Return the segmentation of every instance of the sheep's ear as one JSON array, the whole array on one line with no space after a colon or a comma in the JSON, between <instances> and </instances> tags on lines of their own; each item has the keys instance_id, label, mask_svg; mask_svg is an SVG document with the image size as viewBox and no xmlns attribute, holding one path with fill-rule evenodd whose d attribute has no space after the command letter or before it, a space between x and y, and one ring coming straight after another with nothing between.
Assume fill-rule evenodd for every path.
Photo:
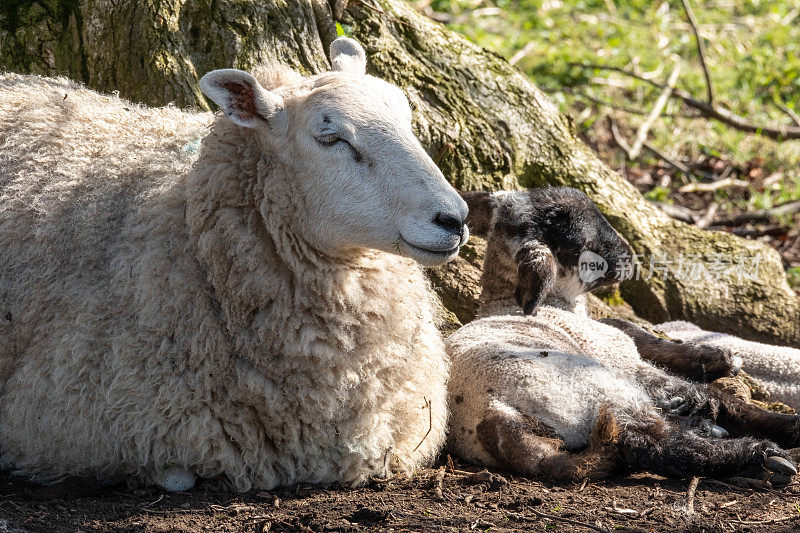
<instances>
[{"instance_id":1,"label":"sheep's ear","mask_svg":"<svg viewBox=\"0 0 800 533\"><path fill-rule=\"evenodd\" d=\"M330 57L333 71L346 72L358 75L363 75L366 71L366 54L362 46L356 41L350 38L344 37L339 37L330 44Z\"/></svg>"},{"instance_id":2,"label":"sheep's ear","mask_svg":"<svg viewBox=\"0 0 800 533\"><path fill-rule=\"evenodd\" d=\"M199 83L203 93L214 101L231 121L243 127L253 128L272 123L281 114L283 106L283 100L278 96L262 88L256 79L249 73L235 69L220 69L208 73L202 77Z\"/></svg>"},{"instance_id":3,"label":"sheep's ear","mask_svg":"<svg viewBox=\"0 0 800 533\"><path fill-rule=\"evenodd\" d=\"M529 241L518 250L515 257L517 264L517 285L515 293L517 302L522 308L524 313L529 315L534 314L554 285L556 280L557 272L557 267L555 259L549 247L538 241Z\"/></svg>"}]
</instances>

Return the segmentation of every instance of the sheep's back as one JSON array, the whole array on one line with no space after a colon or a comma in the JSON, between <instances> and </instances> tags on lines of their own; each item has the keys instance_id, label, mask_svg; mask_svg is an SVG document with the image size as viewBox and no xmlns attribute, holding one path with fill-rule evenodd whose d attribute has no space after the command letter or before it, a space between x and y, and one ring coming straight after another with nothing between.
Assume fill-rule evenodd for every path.
<instances>
[{"instance_id":1,"label":"sheep's back","mask_svg":"<svg viewBox=\"0 0 800 533\"><path fill-rule=\"evenodd\" d=\"M76 457L96 458L99 463L132 454L103 448L109 446L134 448L145 444L102 437L104 433L121 435L136 431L137 415L161 384L147 381L167 367L174 371L186 366L178 347L179 323L197 324L206 309L194 299L200 279L187 245L182 183L212 115L186 113L174 108L150 109L94 92L66 80L8 74L0 77L0 319L0 448L23 468L27 460L45 465L74 464ZM103 471L104 465L83 464L87 470ZM96 406L107 405L102 418Z\"/></svg>"}]
</instances>

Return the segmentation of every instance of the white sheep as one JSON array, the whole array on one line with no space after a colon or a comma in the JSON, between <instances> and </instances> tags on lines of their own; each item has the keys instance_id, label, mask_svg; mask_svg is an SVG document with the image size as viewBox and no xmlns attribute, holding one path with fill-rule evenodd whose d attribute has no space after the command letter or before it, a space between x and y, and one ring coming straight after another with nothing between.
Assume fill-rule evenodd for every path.
<instances>
[{"instance_id":1,"label":"white sheep","mask_svg":"<svg viewBox=\"0 0 800 533\"><path fill-rule=\"evenodd\" d=\"M770 395L770 399L782 402L800 412L800 349L790 347L776 346L745 340L729 334L706 331L691 323L682 321L673 321L655 326L655 328L672 338L694 343L702 343L723 348L737 354L743 361L742 368L750 375L758 379L758 381Z\"/></svg>"},{"instance_id":2,"label":"white sheep","mask_svg":"<svg viewBox=\"0 0 800 533\"><path fill-rule=\"evenodd\" d=\"M785 484L796 471L784 451L770 441L749 438L771 439L788 448L800 445L800 417L767 412L720 391L673 376L653 365L685 352L692 366L709 368L701 377L710 378L735 372L736 366L729 353L711 347L670 342L629 326L630 334L587 317L584 292L623 279L631 250L585 195L573 189L548 188L528 191L466 195L475 233L489 232L482 280L479 318L454 333L446 342L453 364L448 391L452 418L448 444L460 457L487 465L505 467L537 478L570 480L605 476L617 470L644 470L668 476L716 476L769 477L772 484ZM738 438L722 439L727 431Z\"/></svg>"},{"instance_id":3,"label":"white sheep","mask_svg":"<svg viewBox=\"0 0 800 533\"><path fill-rule=\"evenodd\" d=\"M225 116L185 113L173 108L150 109L88 90L66 80L7 74L0 76L0 357L0 454L4 463L44 481L77 474L112 480L122 476L179 491L193 486L195 477L219 479L242 491L303 482L358 484L372 475L411 471L433 460L445 440L448 360L433 317L435 298L417 263L440 264L453 258L469 235L462 223L468 209L412 134L410 106L400 89L365 73L365 51L353 40L341 38L330 47L334 71L305 78L277 67L250 74L236 70L213 71L202 78L200 88L220 106ZM192 168L194 140L207 133Z\"/></svg>"}]
</instances>

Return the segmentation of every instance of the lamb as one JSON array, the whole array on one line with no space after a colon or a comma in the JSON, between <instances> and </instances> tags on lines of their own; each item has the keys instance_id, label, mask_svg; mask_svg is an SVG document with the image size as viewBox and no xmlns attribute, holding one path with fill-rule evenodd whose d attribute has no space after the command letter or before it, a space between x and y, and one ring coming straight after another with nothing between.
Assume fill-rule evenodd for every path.
<instances>
[{"instance_id":1,"label":"lamb","mask_svg":"<svg viewBox=\"0 0 800 533\"><path fill-rule=\"evenodd\" d=\"M743 369L750 375L758 379L773 400L782 402L800 412L800 349L790 347L776 346L745 340L729 334L706 331L695 325L684 321L674 321L654 326L657 330L672 338L691 343L701 343L727 349L736 354L743 362Z\"/></svg>"},{"instance_id":2,"label":"lamb","mask_svg":"<svg viewBox=\"0 0 800 533\"><path fill-rule=\"evenodd\" d=\"M448 359L434 321L435 297L419 267L452 260L469 235L463 223L468 208L413 136L409 104L399 88L365 74L366 54L357 42L341 37L330 46L333 71L308 77L280 68L211 71L201 79L201 89L222 108L223 114L186 113L173 108L151 109L90 91L66 80L7 74L0 76L0 336L0 453L3 463L45 482L73 475L160 485L171 490L188 490L199 476L244 491L305 482L359 484L373 475L412 471L432 461L445 441ZM196 156L193 141L207 133Z\"/></svg>"},{"instance_id":3,"label":"lamb","mask_svg":"<svg viewBox=\"0 0 800 533\"><path fill-rule=\"evenodd\" d=\"M635 332L630 334L586 316L585 292L626 277L630 248L583 193L565 187L525 191L466 194L473 233L489 233L483 273L479 317L451 335L445 344L453 362L448 390L451 417L448 447L467 460L548 480L575 480L608 476L617 471L646 471L670 477L688 476L766 478L774 485L785 485L797 471L782 447L796 447L800 442L800 417L768 412L702 384L691 383L659 368L652 362L669 361L683 345ZM707 379L735 373L737 364L729 352L701 345L689 345L689 359L710 370L701 376ZM606 272L579 270L584 257L603 259L608 265Z\"/></svg>"}]
</instances>

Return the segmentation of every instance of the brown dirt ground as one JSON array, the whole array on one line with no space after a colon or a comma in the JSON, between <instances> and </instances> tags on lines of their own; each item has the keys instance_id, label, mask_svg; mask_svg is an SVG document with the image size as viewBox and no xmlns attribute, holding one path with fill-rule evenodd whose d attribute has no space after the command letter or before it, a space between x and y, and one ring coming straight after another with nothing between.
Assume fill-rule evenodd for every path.
<instances>
[{"instance_id":1,"label":"brown dirt ground","mask_svg":"<svg viewBox=\"0 0 800 533\"><path fill-rule=\"evenodd\" d=\"M15 532L204 531L225 532L306 531L440 531L672 531L756 531L761 532L800 531L800 482L779 490L770 489L754 490L712 480L701 480L694 498L693 513L686 512L688 480L670 480L644 474L578 486L552 486L504 474L484 472L468 464L421 471L411 479L375 480L358 489L301 485L269 492L233 493L198 487L186 493L166 494L154 489L101 488L77 480L45 488L13 479L8 472L0 473L0 533ZM440 486L436 481L444 473Z\"/></svg>"}]
</instances>

